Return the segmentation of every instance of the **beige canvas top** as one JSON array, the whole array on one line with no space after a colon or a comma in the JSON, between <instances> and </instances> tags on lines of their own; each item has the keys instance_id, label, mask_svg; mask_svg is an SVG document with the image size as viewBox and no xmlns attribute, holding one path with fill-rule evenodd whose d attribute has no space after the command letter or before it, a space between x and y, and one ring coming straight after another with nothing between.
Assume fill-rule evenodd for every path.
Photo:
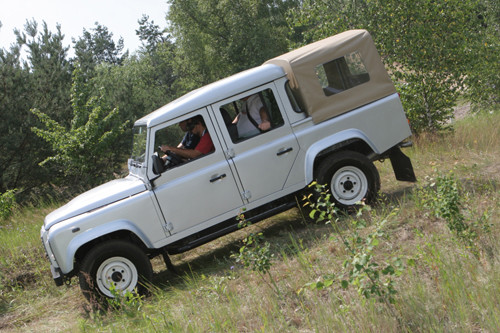
<instances>
[{"instance_id":1,"label":"beige canvas top","mask_svg":"<svg viewBox=\"0 0 500 333\"><path fill-rule=\"evenodd\" d=\"M284 68L290 81L290 86L299 103L313 119L313 123L318 123L397 92L394 85L386 71L369 33L365 30L351 30L313 43L267 61L266 63L276 64ZM316 73L316 66L324 64L354 52L359 52L369 76L369 81L330 96L326 96Z\"/></svg>"}]
</instances>

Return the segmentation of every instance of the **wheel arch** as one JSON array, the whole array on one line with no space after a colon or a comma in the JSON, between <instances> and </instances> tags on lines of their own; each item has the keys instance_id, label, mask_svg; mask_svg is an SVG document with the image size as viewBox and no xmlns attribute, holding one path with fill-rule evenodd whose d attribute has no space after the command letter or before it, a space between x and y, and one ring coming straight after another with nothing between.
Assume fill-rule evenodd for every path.
<instances>
[{"instance_id":1,"label":"wheel arch","mask_svg":"<svg viewBox=\"0 0 500 333\"><path fill-rule=\"evenodd\" d=\"M306 185L312 182L316 176L317 169L323 160L332 154L340 151L349 150L356 151L366 156L381 154L376 147L363 132L357 129L348 129L327 137L311 145L306 154L305 161L305 175Z\"/></svg>"},{"instance_id":2,"label":"wheel arch","mask_svg":"<svg viewBox=\"0 0 500 333\"><path fill-rule=\"evenodd\" d=\"M142 231L137 228L134 224L129 221L123 220L119 220L102 225L95 228L92 228L73 238L68 245L66 252L66 263L67 267L61 267L63 272L70 272L73 274L67 273L67 275L73 275L77 273L74 271L78 269L78 264L90 249L97 244L110 239L125 239L139 246L145 251L150 248L153 248L153 244L145 236Z\"/></svg>"}]
</instances>

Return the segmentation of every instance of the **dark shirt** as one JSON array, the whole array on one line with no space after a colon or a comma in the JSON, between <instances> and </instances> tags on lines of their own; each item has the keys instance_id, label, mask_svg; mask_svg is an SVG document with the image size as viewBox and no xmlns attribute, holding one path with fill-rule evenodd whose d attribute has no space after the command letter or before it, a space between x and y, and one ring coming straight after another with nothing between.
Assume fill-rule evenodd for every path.
<instances>
[{"instance_id":1,"label":"dark shirt","mask_svg":"<svg viewBox=\"0 0 500 333\"><path fill-rule=\"evenodd\" d=\"M182 141L183 142L181 142L185 149L195 149L200 140L200 137L188 131L185 135Z\"/></svg>"}]
</instances>

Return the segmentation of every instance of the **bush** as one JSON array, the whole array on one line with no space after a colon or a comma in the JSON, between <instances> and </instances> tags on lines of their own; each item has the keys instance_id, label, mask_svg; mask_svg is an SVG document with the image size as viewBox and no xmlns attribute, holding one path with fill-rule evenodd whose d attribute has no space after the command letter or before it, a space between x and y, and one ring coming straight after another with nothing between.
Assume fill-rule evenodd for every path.
<instances>
[{"instance_id":1,"label":"bush","mask_svg":"<svg viewBox=\"0 0 500 333\"><path fill-rule=\"evenodd\" d=\"M16 205L15 194L15 189L12 190L9 190L4 193L3 192L0 196L0 219L5 219L9 217L12 213Z\"/></svg>"}]
</instances>

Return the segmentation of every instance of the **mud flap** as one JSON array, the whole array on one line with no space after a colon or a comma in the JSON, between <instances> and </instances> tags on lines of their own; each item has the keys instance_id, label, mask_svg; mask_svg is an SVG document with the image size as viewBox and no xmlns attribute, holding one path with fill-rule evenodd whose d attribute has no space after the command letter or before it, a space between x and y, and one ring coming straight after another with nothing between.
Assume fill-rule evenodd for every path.
<instances>
[{"instance_id":1,"label":"mud flap","mask_svg":"<svg viewBox=\"0 0 500 333\"><path fill-rule=\"evenodd\" d=\"M410 158L403 153L399 147L395 147L390 150L389 156L395 175L396 179L400 181L416 182L416 179Z\"/></svg>"}]
</instances>

